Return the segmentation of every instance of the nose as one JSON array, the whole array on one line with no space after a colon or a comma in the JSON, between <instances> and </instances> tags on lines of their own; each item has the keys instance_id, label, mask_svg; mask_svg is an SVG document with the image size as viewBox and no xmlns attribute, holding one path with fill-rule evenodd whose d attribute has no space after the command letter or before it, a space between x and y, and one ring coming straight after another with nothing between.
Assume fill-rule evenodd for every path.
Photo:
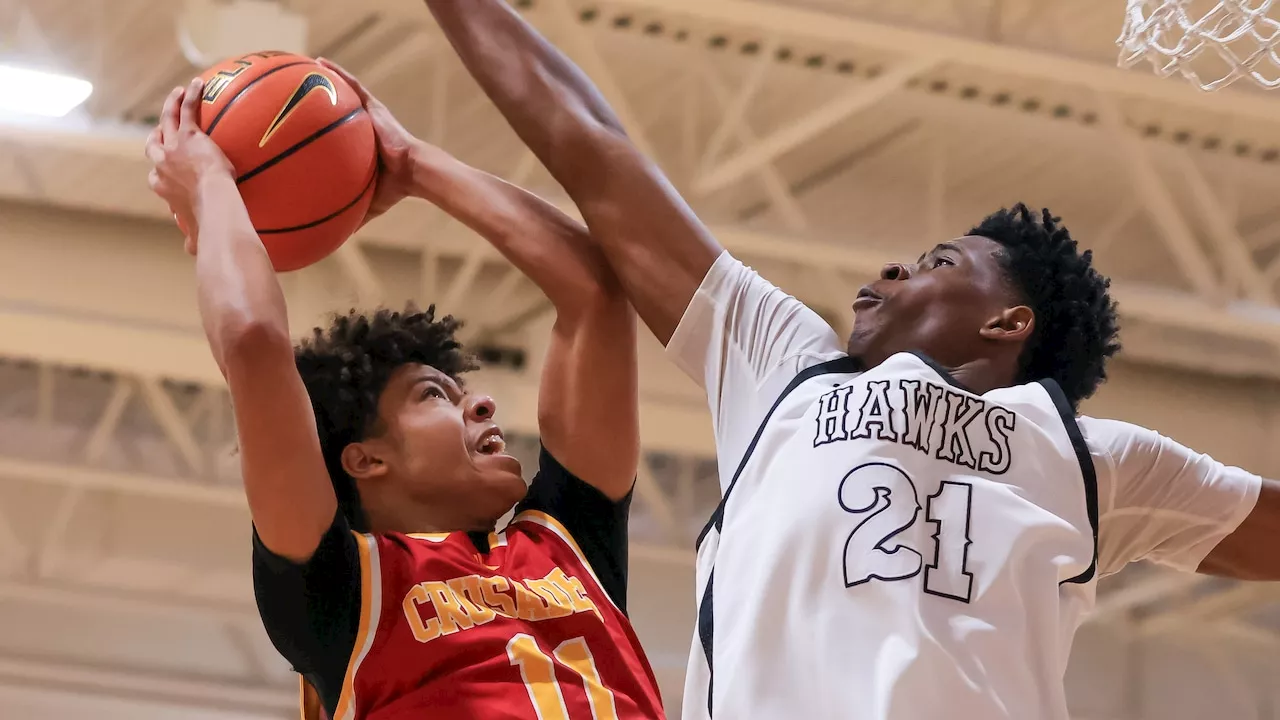
<instances>
[{"instance_id":1,"label":"nose","mask_svg":"<svg viewBox=\"0 0 1280 720\"><path fill-rule=\"evenodd\" d=\"M482 421L491 419L496 412L496 404L492 397L485 395L483 396L473 396L469 398L466 411L468 419L474 421Z\"/></svg>"},{"instance_id":2,"label":"nose","mask_svg":"<svg viewBox=\"0 0 1280 720\"><path fill-rule=\"evenodd\" d=\"M913 274L913 266L900 263L889 263L882 268L881 275L881 279L893 281L904 281L909 279Z\"/></svg>"}]
</instances>

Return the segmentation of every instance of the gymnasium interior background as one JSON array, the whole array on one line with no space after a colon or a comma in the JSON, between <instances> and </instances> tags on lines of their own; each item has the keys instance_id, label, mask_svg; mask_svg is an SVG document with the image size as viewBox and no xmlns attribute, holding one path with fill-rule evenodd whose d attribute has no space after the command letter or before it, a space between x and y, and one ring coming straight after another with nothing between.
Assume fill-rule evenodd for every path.
<instances>
[{"instance_id":1,"label":"gymnasium interior background","mask_svg":"<svg viewBox=\"0 0 1280 720\"><path fill-rule=\"evenodd\" d=\"M1280 476L1280 204L1280 98L1245 86L1205 95L1178 79L1114 69L1121 0L522 0L516 4L602 84L639 144L656 157L727 247L847 332L851 295L887 260L913 256L937 240L960 234L990 210L1021 200L1054 208L1112 276L1123 313L1125 351L1088 413L1142 423L1225 461ZM252 604L247 516L237 476L227 398L199 330L190 260L163 205L147 191L142 141L165 93L200 69L190 58L276 47L332 57L360 76L412 130L466 160L562 202L563 195L475 89L417 1L3 0L0 4L0 59L80 76L95 84L90 101L61 121L3 116L0 130L0 718L22 720L94 717L103 720L249 720L296 717L296 682L265 639ZM1280 717L1280 590L1135 567L1102 584L1096 617L1079 634L1067 683L1076 720L1260 720ZM490 362L475 384L490 390L526 458L534 448L536 381L551 317L547 301L485 243L420 203L381 218L321 265L283 278L296 331L304 331L330 311L416 299L462 315ZM633 516L631 607L675 719L692 630L692 541L717 499L708 416L697 388L669 365L645 333L642 381L644 458Z\"/></svg>"}]
</instances>

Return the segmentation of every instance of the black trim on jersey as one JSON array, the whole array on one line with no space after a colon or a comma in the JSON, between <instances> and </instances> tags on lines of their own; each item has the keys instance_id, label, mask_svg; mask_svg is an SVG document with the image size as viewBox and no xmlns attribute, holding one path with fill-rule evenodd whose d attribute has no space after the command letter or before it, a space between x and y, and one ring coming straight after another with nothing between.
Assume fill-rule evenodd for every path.
<instances>
[{"instance_id":1,"label":"black trim on jersey","mask_svg":"<svg viewBox=\"0 0 1280 720\"><path fill-rule=\"evenodd\" d=\"M488 554L490 551L489 534L482 531L468 531L466 534L473 545L480 554Z\"/></svg>"},{"instance_id":2,"label":"black trim on jersey","mask_svg":"<svg viewBox=\"0 0 1280 720\"><path fill-rule=\"evenodd\" d=\"M514 509L515 516L526 510L541 511L554 518L567 530L582 551L604 590L623 613L627 613L629 511L634 489L616 503L598 489L576 476L559 462L546 448L542 446L539 456L539 469L524 499Z\"/></svg>"},{"instance_id":3,"label":"black trim on jersey","mask_svg":"<svg viewBox=\"0 0 1280 720\"><path fill-rule=\"evenodd\" d=\"M331 718L335 711L358 632L361 601L361 578L358 545L340 509L308 562L297 564L270 551L253 530L252 559L255 596L262 624L274 646L314 688ZM617 503L567 470L544 447L540 454L538 472L516 512L529 509L544 512L563 524L587 558L603 589L625 614L626 604L630 493ZM481 554L490 551L488 532L465 533Z\"/></svg>"},{"instance_id":4,"label":"black trim on jersey","mask_svg":"<svg viewBox=\"0 0 1280 720\"><path fill-rule=\"evenodd\" d=\"M946 382L957 389L976 395L981 395L973 391L955 378L948 369L943 366L921 351L910 351L910 354L914 356L928 366Z\"/></svg>"},{"instance_id":5,"label":"black trim on jersey","mask_svg":"<svg viewBox=\"0 0 1280 720\"><path fill-rule=\"evenodd\" d=\"M696 544L696 548L700 547L706 536L714 526L717 531L722 528L725 505L747 463L751 457L770 419L783 400L801 384L814 377L825 374L850 373L862 372L865 368L860 360L847 355L807 368L799 373L784 389L759 425L718 505L708 522L699 535Z\"/></svg>"},{"instance_id":6,"label":"black trim on jersey","mask_svg":"<svg viewBox=\"0 0 1280 720\"><path fill-rule=\"evenodd\" d=\"M1097 567L1099 514L1098 493L1096 471L1091 454L1076 420L1076 413L1061 387L1053 379L1043 379L1038 381L1049 395L1057 409L1070 439L1082 472L1087 510L1093 537L1093 557L1089 568L1079 575L1062 582L1067 583L1084 584L1094 579Z\"/></svg>"},{"instance_id":7,"label":"black trim on jersey","mask_svg":"<svg viewBox=\"0 0 1280 720\"><path fill-rule=\"evenodd\" d=\"M714 583L715 568L714 564L708 576L707 582L697 614L697 633L708 664L708 674L707 703L708 717L712 717L712 706L714 675L712 654L714 631L714 613L712 607L712 590Z\"/></svg>"},{"instance_id":8,"label":"black trim on jersey","mask_svg":"<svg viewBox=\"0 0 1280 720\"><path fill-rule=\"evenodd\" d=\"M702 543L713 527L718 531L722 530L725 507L728 499L753 453L770 419L785 398L800 385L815 377L826 374L851 373L862 372L865 368L861 360L847 355L807 368L795 376L780 394L759 425L716 509L697 539L696 547L700 548ZM714 568L713 564L698 608L697 627L699 637L708 665L708 718L712 713L712 688L714 673L712 653L714 628L713 598Z\"/></svg>"},{"instance_id":9,"label":"black trim on jersey","mask_svg":"<svg viewBox=\"0 0 1280 720\"><path fill-rule=\"evenodd\" d=\"M306 563L298 564L277 555L263 545L255 528L252 539L252 564L256 604L263 626L274 647L313 688L330 716L335 712L349 660L357 639L361 601L361 575L357 543L341 510L337 510L333 521L313 555Z\"/></svg>"}]
</instances>

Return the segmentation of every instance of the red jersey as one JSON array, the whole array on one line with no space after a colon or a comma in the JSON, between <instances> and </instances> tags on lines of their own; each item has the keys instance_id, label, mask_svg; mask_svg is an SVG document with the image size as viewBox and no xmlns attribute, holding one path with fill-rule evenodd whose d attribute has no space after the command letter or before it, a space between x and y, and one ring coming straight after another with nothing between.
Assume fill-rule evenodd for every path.
<instances>
[{"instance_id":1,"label":"red jersey","mask_svg":"<svg viewBox=\"0 0 1280 720\"><path fill-rule=\"evenodd\" d=\"M541 511L522 511L503 532L489 535L489 549L478 548L467 533L358 535L362 595L359 629L333 720L421 720L425 718L482 718L486 720L650 720L664 717L657 682L626 615L611 600L575 540L560 522Z\"/></svg>"}]
</instances>

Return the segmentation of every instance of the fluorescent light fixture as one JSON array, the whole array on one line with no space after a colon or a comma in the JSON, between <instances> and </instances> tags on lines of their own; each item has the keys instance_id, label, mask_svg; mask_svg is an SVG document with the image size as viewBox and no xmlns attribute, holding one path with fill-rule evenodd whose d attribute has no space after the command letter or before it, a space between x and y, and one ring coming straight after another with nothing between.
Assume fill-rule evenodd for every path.
<instances>
[{"instance_id":1,"label":"fluorescent light fixture","mask_svg":"<svg viewBox=\"0 0 1280 720\"><path fill-rule=\"evenodd\" d=\"M63 117L87 100L93 90L93 85L88 81L64 75L0 64L0 111L52 117Z\"/></svg>"}]
</instances>

